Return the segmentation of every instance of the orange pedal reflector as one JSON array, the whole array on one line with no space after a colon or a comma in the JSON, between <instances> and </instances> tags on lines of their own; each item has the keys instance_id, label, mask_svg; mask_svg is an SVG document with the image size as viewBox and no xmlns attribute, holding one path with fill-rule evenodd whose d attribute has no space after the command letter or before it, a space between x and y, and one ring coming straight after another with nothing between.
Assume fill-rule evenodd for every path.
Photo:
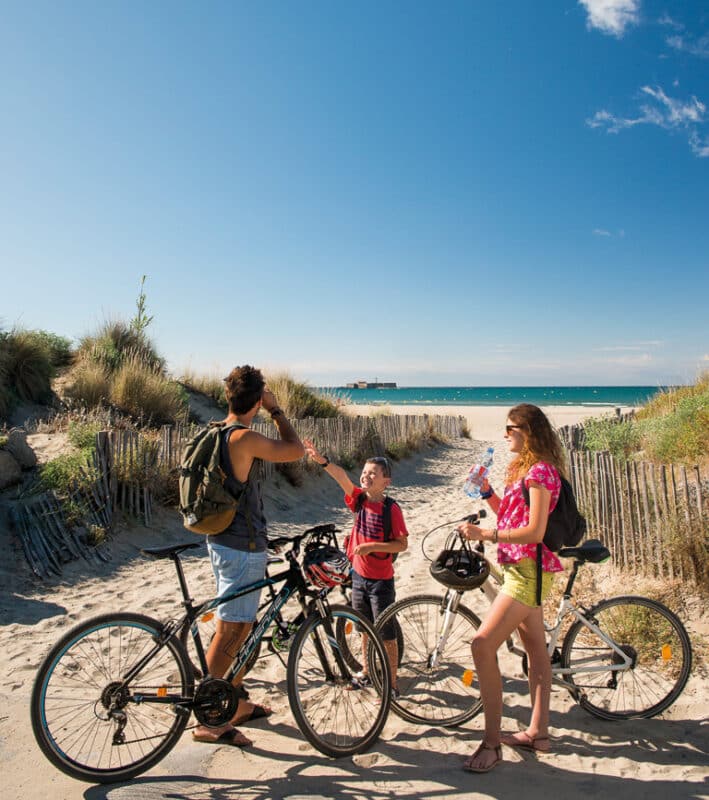
<instances>
[{"instance_id":1,"label":"orange pedal reflector","mask_svg":"<svg viewBox=\"0 0 709 800\"><path fill-rule=\"evenodd\" d=\"M214 616L214 612L207 612L207 613L203 615L200 619L200 621L205 623L211 620Z\"/></svg>"}]
</instances>

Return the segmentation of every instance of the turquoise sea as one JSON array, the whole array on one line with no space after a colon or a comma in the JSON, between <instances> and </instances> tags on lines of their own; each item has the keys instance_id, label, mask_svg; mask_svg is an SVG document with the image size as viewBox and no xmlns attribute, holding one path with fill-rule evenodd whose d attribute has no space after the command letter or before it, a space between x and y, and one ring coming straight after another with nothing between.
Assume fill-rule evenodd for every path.
<instances>
[{"instance_id":1,"label":"turquoise sea","mask_svg":"<svg viewBox=\"0 0 709 800\"><path fill-rule=\"evenodd\" d=\"M355 389L340 387L321 387L323 391L343 397L353 404L430 405L458 405L471 406L500 405L509 406L524 402L542 406L558 405L589 406L638 406L647 402L652 396L669 387L647 386L556 386L552 387L409 387L370 389Z\"/></svg>"}]
</instances>

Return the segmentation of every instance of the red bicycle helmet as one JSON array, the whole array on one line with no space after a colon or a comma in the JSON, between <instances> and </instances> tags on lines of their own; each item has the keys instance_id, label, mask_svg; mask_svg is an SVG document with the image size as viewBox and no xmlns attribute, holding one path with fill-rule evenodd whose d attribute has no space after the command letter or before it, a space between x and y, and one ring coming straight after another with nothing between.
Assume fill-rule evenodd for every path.
<instances>
[{"instance_id":1,"label":"red bicycle helmet","mask_svg":"<svg viewBox=\"0 0 709 800\"><path fill-rule=\"evenodd\" d=\"M303 560L303 571L309 583L318 588L333 588L348 581L350 577L351 565L345 553L337 548L327 545L321 545L308 550Z\"/></svg>"}]
</instances>

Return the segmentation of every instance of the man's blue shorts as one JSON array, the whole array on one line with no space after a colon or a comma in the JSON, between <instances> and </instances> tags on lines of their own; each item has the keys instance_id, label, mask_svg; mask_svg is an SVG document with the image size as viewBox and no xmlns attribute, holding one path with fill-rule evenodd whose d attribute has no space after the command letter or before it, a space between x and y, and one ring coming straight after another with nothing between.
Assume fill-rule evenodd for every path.
<instances>
[{"instance_id":1,"label":"man's blue shorts","mask_svg":"<svg viewBox=\"0 0 709 800\"><path fill-rule=\"evenodd\" d=\"M395 597L394 578L388 579L366 579L353 570L352 577L352 607L360 612L371 621L375 621L384 610L394 603ZM381 629L382 640L389 641L396 638L393 619Z\"/></svg>"},{"instance_id":2,"label":"man's blue shorts","mask_svg":"<svg viewBox=\"0 0 709 800\"><path fill-rule=\"evenodd\" d=\"M207 542L210 558L217 585L217 596L221 597L264 578L268 555L268 551L256 552L247 552L209 542ZM217 616L225 622L254 622L257 614L261 592L260 588L217 607Z\"/></svg>"}]
</instances>

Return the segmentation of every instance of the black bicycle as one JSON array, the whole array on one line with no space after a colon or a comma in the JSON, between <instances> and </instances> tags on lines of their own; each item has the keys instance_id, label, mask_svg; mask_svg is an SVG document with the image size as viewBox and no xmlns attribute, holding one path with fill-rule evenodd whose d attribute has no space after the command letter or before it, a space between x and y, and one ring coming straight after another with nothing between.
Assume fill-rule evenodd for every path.
<instances>
[{"instance_id":1,"label":"black bicycle","mask_svg":"<svg viewBox=\"0 0 709 800\"><path fill-rule=\"evenodd\" d=\"M301 732L312 745L327 756L338 757L366 751L377 739L387 718L391 696L390 670L385 648L370 622L349 606L329 604L326 590L309 586L298 556L335 535L335 525L320 525L292 538L281 537L273 543L291 548L284 554L288 568L231 594L194 604L189 593L179 553L202 545L193 543L141 551L154 559L169 558L174 562L183 598L184 613L179 618L161 622L141 614L123 612L101 615L77 625L57 642L39 667L31 698L31 717L34 734L43 753L57 768L76 779L104 783L128 780L155 765L176 745L193 713L198 723L216 727L227 723L236 711L239 696L231 681L243 668L288 599L297 596L305 613L290 648L287 667L287 685L290 707ZM282 582L222 678L210 677L197 622L200 616L231 599ZM377 676L377 689L359 689L335 633L338 624L365 632L369 638L368 669ZM179 637L185 629L191 632L203 679L195 679L194 668Z\"/></svg>"}]
</instances>

